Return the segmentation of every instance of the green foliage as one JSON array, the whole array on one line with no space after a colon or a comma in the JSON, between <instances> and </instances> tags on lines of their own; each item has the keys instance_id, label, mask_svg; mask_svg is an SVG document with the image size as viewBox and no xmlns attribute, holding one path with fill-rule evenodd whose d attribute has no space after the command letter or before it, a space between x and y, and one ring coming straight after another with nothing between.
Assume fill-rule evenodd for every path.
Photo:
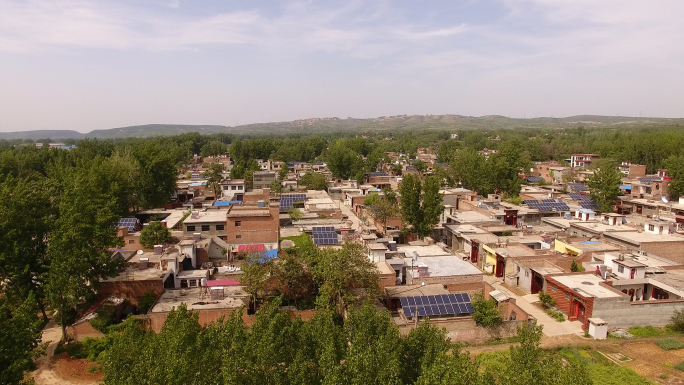
<instances>
[{"instance_id":1,"label":"green foliage","mask_svg":"<svg viewBox=\"0 0 684 385\"><path fill-rule=\"evenodd\" d=\"M563 313L559 311L555 311L550 309L546 309L545 311L547 315L559 322L564 322L565 320L565 318L564 313Z\"/></svg>"},{"instance_id":2,"label":"green foliage","mask_svg":"<svg viewBox=\"0 0 684 385\"><path fill-rule=\"evenodd\" d=\"M299 179L298 184L304 185L310 190L327 190L327 184L328 184L327 180L323 174L316 172L309 172Z\"/></svg>"},{"instance_id":3,"label":"green foliage","mask_svg":"<svg viewBox=\"0 0 684 385\"><path fill-rule=\"evenodd\" d=\"M280 181L278 180L273 180L269 186L269 189L271 193L277 195L282 193L283 191L283 187Z\"/></svg>"},{"instance_id":4,"label":"green foliage","mask_svg":"<svg viewBox=\"0 0 684 385\"><path fill-rule=\"evenodd\" d=\"M669 183L667 188L670 200L676 202L679 197L684 195L684 155L676 156L672 155L664 161L664 165L667 169L667 176L673 179Z\"/></svg>"},{"instance_id":5,"label":"green foliage","mask_svg":"<svg viewBox=\"0 0 684 385\"><path fill-rule=\"evenodd\" d=\"M141 314L145 314L149 311L156 301L156 299L153 292L151 291L146 291L142 297L138 299L138 303L137 307L139 311Z\"/></svg>"},{"instance_id":6,"label":"green foliage","mask_svg":"<svg viewBox=\"0 0 684 385\"><path fill-rule=\"evenodd\" d=\"M673 367L676 369L682 371L684 371L684 362L681 362Z\"/></svg>"},{"instance_id":7,"label":"green foliage","mask_svg":"<svg viewBox=\"0 0 684 385\"><path fill-rule=\"evenodd\" d=\"M281 238L281 240L291 240L295 243L295 247L302 248L310 246L313 246L313 244L310 237L303 232L303 233L298 236L294 236Z\"/></svg>"},{"instance_id":8,"label":"green foliage","mask_svg":"<svg viewBox=\"0 0 684 385\"><path fill-rule=\"evenodd\" d=\"M513 196L509 198L508 197L507 201L512 204L517 205L521 205L524 203L522 198L519 197L521 196Z\"/></svg>"},{"instance_id":9,"label":"green foliage","mask_svg":"<svg viewBox=\"0 0 684 385\"><path fill-rule=\"evenodd\" d=\"M658 337L667 334L667 332L661 328L657 328L650 326L644 327L635 327L629 328L629 333L635 337L639 338L640 337Z\"/></svg>"},{"instance_id":10,"label":"green foliage","mask_svg":"<svg viewBox=\"0 0 684 385\"><path fill-rule=\"evenodd\" d=\"M43 324L36 315L37 310L34 296L30 294L19 306L11 306L5 298L0 298L0 369L0 384L18 384L22 382L24 377L24 371L35 369L34 358L34 349L38 348L41 337ZM35 353L40 353L39 349Z\"/></svg>"},{"instance_id":11,"label":"green foliage","mask_svg":"<svg viewBox=\"0 0 684 385\"><path fill-rule=\"evenodd\" d=\"M218 162L214 162L210 164L209 169L203 173L203 177L207 179L207 187L211 189L214 193L214 197L219 198L221 191L221 183L223 179L224 165Z\"/></svg>"},{"instance_id":12,"label":"green foliage","mask_svg":"<svg viewBox=\"0 0 684 385\"><path fill-rule=\"evenodd\" d=\"M576 263L576 262L573 258L571 265L571 271L574 272L581 272L585 271L585 268L582 266Z\"/></svg>"},{"instance_id":13,"label":"green foliage","mask_svg":"<svg viewBox=\"0 0 684 385\"><path fill-rule=\"evenodd\" d=\"M491 298L486 301L481 294L477 293L473 295L472 301L472 305L474 309L474 312L472 316L477 325L485 327L495 327L500 325L503 321L502 315L498 308L495 300Z\"/></svg>"},{"instance_id":14,"label":"green foliage","mask_svg":"<svg viewBox=\"0 0 684 385\"><path fill-rule=\"evenodd\" d=\"M675 310L673 315L671 318L670 328L678 332L684 332L684 311L676 310Z\"/></svg>"},{"instance_id":15,"label":"green foliage","mask_svg":"<svg viewBox=\"0 0 684 385\"><path fill-rule=\"evenodd\" d=\"M668 339L664 339L656 341L655 342L656 344L665 350L678 350L684 348L684 342L682 342L676 339L672 338L666 338Z\"/></svg>"},{"instance_id":16,"label":"green foliage","mask_svg":"<svg viewBox=\"0 0 684 385\"><path fill-rule=\"evenodd\" d=\"M399 215L400 211L396 195L389 187L384 192L382 199L379 194L375 193L370 194L364 201L364 205L367 206L370 213L374 218L382 223L383 229L387 228L387 221L392 218L395 218Z\"/></svg>"},{"instance_id":17,"label":"green foliage","mask_svg":"<svg viewBox=\"0 0 684 385\"><path fill-rule=\"evenodd\" d=\"M287 212L289 216L292 221L298 221L303 219L304 215L304 213L300 210L296 208L293 207L289 209L288 208Z\"/></svg>"},{"instance_id":18,"label":"green foliage","mask_svg":"<svg viewBox=\"0 0 684 385\"><path fill-rule=\"evenodd\" d=\"M147 249L151 249L156 245L163 244L171 235L171 234L167 227L162 226L161 221L152 221L141 231L139 240L142 246Z\"/></svg>"},{"instance_id":19,"label":"green foliage","mask_svg":"<svg viewBox=\"0 0 684 385\"><path fill-rule=\"evenodd\" d=\"M431 234L434 226L439 223L439 218L443 210L442 201L442 196L439 192L441 184L437 177L431 176L426 177L424 183L421 183L420 178L414 175L410 174L405 176L399 186L399 192L401 196L401 212L403 220L412 226L412 230L422 238Z\"/></svg>"},{"instance_id":20,"label":"green foliage","mask_svg":"<svg viewBox=\"0 0 684 385\"><path fill-rule=\"evenodd\" d=\"M552 307L556 305L556 303L555 299L551 295L546 292L540 291L538 294L539 299L541 304L545 307Z\"/></svg>"},{"instance_id":21,"label":"green foliage","mask_svg":"<svg viewBox=\"0 0 684 385\"><path fill-rule=\"evenodd\" d=\"M568 365L574 367L581 367L587 374L593 384L602 384L617 385L632 384L655 385L652 381L640 376L633 370L627 367L614 364L598 352L594 350L571 347L558 349L558 354L564 359L568 361Z\"/></svg>"},{"instance_id":22,"label":"green foliage","mask_svg":"<svg viewBox=\"0 0 684 385\"><path fill-rule=\"evenodd\" d=\"M287 165L282 165L278 173L278 176L281 181L286 179L288 177L289 171Z\"/></svg>"},{"instance_id":23,"label":"green foliage","mask_svg":"<svg viewBox=\"0 0 684 385\"><path fill-rule=\"evenodd\" d=\"M211 141L201 147L201 155L204 157L221 155L225 155L227 152L227 145L219 141Z\"/></svg>"},{"instance_id":24,"label":"green foliage","mask_svg":"<svg viewBox=\"0 0 684 385\"><path fill-rule=\"evenodd\" d=\"M586 183L592 198L599 206L601 212L613 212L615 204L619 201L619 197L623 194L619 187L621 183L621 173L613 164L600 169L587 179Z\"/></svg>"}]
</instances>

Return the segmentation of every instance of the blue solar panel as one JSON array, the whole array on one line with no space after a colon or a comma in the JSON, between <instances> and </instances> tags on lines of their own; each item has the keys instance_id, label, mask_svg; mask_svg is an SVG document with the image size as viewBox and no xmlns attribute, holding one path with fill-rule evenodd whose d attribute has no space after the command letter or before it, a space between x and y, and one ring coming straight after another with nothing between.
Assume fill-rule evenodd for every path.
<instances>
[{"instance_id":1,"label":"blue solar panel","mask_svg":"<svg viewBox=\"0 0 684 385\"><path fill-rule=\"evenodd\" d=\"M644 183L651 183L655 181L659 181L663 179L659 176L647 176L645 177L638 178L639 182Z\"/></svg>"},{"instance_id":2,"label":"blue solar panel","mask_svg":"<svg viewBox=\"0 0 684 385\"><path fill-rule=\"evenodd\" d=\"M556 203L558 202L554 199L542 199L542 202L545 203Z\"/></svg>"},{"instance_id":3,"label":"blue solar panel","mask_svg":"<svg viewBox=\"0 0 684 385\"><path fill-rule=\"evenodd\" d=\"M402 297L404 298L400 298L400 302L402 307L407 307L408 305L408 297Z\"/></svg>"},{"instance_id":4,"label":"blue solar panel","mask_svg":"<svg viewBox=\"0 0 684 385\"><path fill-rule=\"evenodd\" d=\"M136 218L121 218L118 223L118 227L127 227L129 232L131 232L135 231L136 227L138 224L138 219Z\"/></svg>"},{"instance_id":5,"label":"blue solar panel","mask_svg":"<svg viewBox=\"0 0 684 385\"><path fill-rule=\"evenodd\" d=\"M568 186L577 192L588 191L588 188L584 185L580 183L568 183Z\"/></svg>"},{"instance_id":6,"label":"blue solar panel","mask_svg":"<svg viewBox=\"0 0 684 385\"><path fill-rule=\"evenodd\" d=\"M577 200L582 200L584 196L580 193L574 192L570 192L572 193L568 193L568 194L572 199Z\"/></svg>"},{"instance_id":7,"label":"blue solar panel","mask_svg":"<svg viewBox=\"0 0 684 385\"><path fill-rule=\"evenodd\" d=\"M404 310L404 314L408 317L412 317L417 314L419 317L432 316L454 316L462 314L469 314L474 312L468 295L464 293L455 294L428 296L405 297L400 299L403 308L409 308L413 310Z\"/></svg>"}]
</instances>

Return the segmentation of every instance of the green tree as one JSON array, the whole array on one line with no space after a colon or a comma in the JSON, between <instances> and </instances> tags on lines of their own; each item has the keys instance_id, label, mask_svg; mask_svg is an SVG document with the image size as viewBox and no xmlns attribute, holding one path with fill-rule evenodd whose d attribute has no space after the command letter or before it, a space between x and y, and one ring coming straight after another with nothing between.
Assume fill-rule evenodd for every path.
<instances>
[{"instance_id":1,"label":"green tree","mask_svg":"<svg viewBox=\"0 0 684 385\"><path fill-rule=\"evenodd\" d=\"M141 231L139 240L141 245L147 249L152 249L155 245L159 245L164 243L171 235L171 234L167 227L164 227L160 221L152 221Z\"/></svg>"},{"instance_id":2,"label":"green tree","mask_svg":"<svg viewBox=\"0 0 684 385\"><path fill-rule=\"evenodd\" d=\"M428 166L424 161L420 160L416 160L413 164L413 165L420 173L424 173L427 171L428 167Z\"/></svg>"},{"instance_id":3,"label":"green tree","mask_svg":"<svg viewBox=\"0 0 684 385\"><path fill-rule=\"evenodd\" d=\"M219 141L210 141L201 148L201 154L203 157L223 155L227 153L227 146L223 143Z\"/></svg>"},{"instance_id":4,"label":"green tree","mask_svg":"<svg viewBox=\"0 0 684 385\"><path fill-rule=\"evenodd\" d=\"M57 216L51 196L54 192L49 182L41 177L32 178L27 180L17 180L10 176L0 186L0 231L3 235L0 239L0 279L3 283L2 292L11 302L20 303L32 293L38 307L42 313L44 320L48 318L46 312L44 286L46 275L49 269L49 262L46 254L49 237L52 231L52 226Z\"/></svg>"},{"instance_id":5,"label":"green tree","mask_svg":"<svg viewBox=\"0 0 684 385\"><path fill-rule=\"evenodd\" d=\"M284 295L289 299L294 300L296 306L298 301L306 298L314 294L313 278L304 260L297 254L285 254L279 258L279 263L274 264L271 274L273 280L277 291Z\"/></svg>"},{"instance_id":6,"label":"green tree","mask_svg":"<svg viewBox=\"0 0 684 385\"><path fill-rule=\"evenodd\" d=\"M364 200L364 205L367 206L370 213L374 218L382 223L383 231L386 231L387 223L389 219L398 217L400 211L395 195L391 195L389 198L385 195L381 199L377 193L373 193ZM393 194L390 188L390 194Z\"/></svg>"},{"instance_id":7,"label":"green tree","mask_svg":"<svg viewBox=\"0 0 684 385\"><path fill-rule=\"evenodd\" d=\"M571 271L574 272L581 272L585 271L585 268L582 266L576 263L576 262L573 258L571 265Z\"/></svg>"},{"instance_id":8,"label":"green tree","mask_svg":"<svg viewBox=\"0 0 684 385\"><path fill-rule=\"evenodd\" d=\"M203 177L207 179L207 186L214 191L214 195L217 199L220 195L221 189L221 183L223 180L224 164L217 162L215 162L210 165L209 169L203 173Z\"/></svg>"},{"instance_id":9,"label":"green tree","mask_svg":"<svg viewBox=\"0 0 684 385\"><path fill-rule=\"evenodd\" d=\"M619 201L619 197L624 194L619 188L621 181L621 172L614 166L606 167L594 172L594 174L587 179L587 185L590 191L590 196L599 207L601 212L613 212L615 204Z\"/></svg>"},{"instance_id":10,"label":"green tree","mask_svg":"<svg viewBox=\"0 0 684 385\"><path fill-rule=\"evenodd\" d=\"M269 186L270 192L276 195L278 195L282 193L283 191L283 187L280 181L278 180L274 180Z\"/></svg>"},{"instance_id":11,"label":"green tree","mask_svg":"<svg viewBox=\"0 0 684 385\"><path fill-rule=\"evenodd\" d=\"M364 289L366 297L373 298L379 294L379 284L377 268L367 257L363 246L357 243L345 242L341 249L318 249L312 246L308 253L309 257L308 264L311 270L314 281L318 287L319 294L316 301L319 308L332 309L341 314L347 306L360 297L356 289Z\"/></svg>"},{"instance_id":12,"label":"green tree","mask_svg":"<svg viewBox=\"0 0 684 385\"><path fill-rule=\"evenodd\" d=\"M671 201L677 202L678 198L684 195L684 156L671 156L663 163L667 169L667 174L672 180L668 185L668 193Z\"/></svg>"},{"instance_id":13,"label":"green tree","mask_svg":"<svg viewBox=\"0 0 684 385\"><path fill-rule=\"evenodd\" d=\"M308 172L304 176L300 178L298 183L307 187L307 189L314 190L327 190L327 186L328 184L327 180L323 174L316 172Z\"/></svg>"},{"instance_id":14,"label":"green tree","mask_svg":"<svg viewBox=\"0 0 684 385\"><path fill-rule=\"evenodd\" d=\"M434 176L427 176L423 185L417 176L413 175L406 175L399 186L399 192L401 196L401 212L403 220L411 225L414 232L422 238L431 234L433 227L439 223L439 218L443 209L442 202L442 196L439 191L440 187L440 181Z\"/></svg>"},{"instance_id":15,"label":"green tree","mask_svg":"<svg viewBox=\"0 0 684 385\"><path fill-rule=\"evenodd\" d=\"M359 154L349 147L347 140L341 139L332 144L326 153L325 158L328 169L330 170L334 177L345 180L356 177L363 168L363 162Z\"/></svg>"},{"instance_id":16,"label":"green tree","mask_svg":"<svg viewBox=\"0 0 684 385\"><path fill-rule=\"evenodd\" d=\"M287 179L289 173L289 169L287 165L288 164L283 164L280 169L278 173L278 176L281 181Z\"/></svg>"},{"instance_id":17,"label":"green tree","mask_svg":"<svg viewBox=\"0 0 684 385\"><path fill-rule=\"evenodd\" d=\"M245 261L242 265L242 269L243 273L240 278L240 281L243 286L245 292L251 295L255 301L264 299L267 293L268 283L272 266L272 261L264 259L263 255L258 253L248 255Z\"/></svg>"},{"instance_id":18,"label":"green tree","mask_svg":"<svg viewBox=\"0 0 684 385\"><path fill-rule=\"evenodd\" d=\"M33 359L39 352L38 348L41 337L43 324L36 315L37 309L35 305L36 301L32 294L29 294L23 303L16 307L10 306L5 299L0 298L0 369L0 384L24 384L24 372L30 370L35 370Z\"/></svg>"},{"instance_id":19,"label":"green tree","mask_svg":"<svg viewBox=\"0 0 684 385\"><path fill-rule=\"evenodd\" d=\"M481 294L477 293L473 296L472 305L474 309L473 318L477 325L488 327L495 327L500 325L503 321L502 315L498 308L495 300L491 298L486 301Z\"/></svg>"},{"instance_id":20,"label":"green tree","mask_svg":"<svg viewBox=\"0 0 684 385\"><path fill-rule=\"evenodd\" d=\"M167 150L160 145L148 143L146 145L136 148L133 154L139 165L139 172L135 187L136 195L139 200L143 208L150 208L160 206L167 203L176 189L177 170L171 157Z\"/></svg>"},{"instance_id":21,"label":"green tree","mask_svg":"<svg viewBox=\"0 0 684 385\"><path fill-rule=\"evenodd\" d=\"M62 329L62 338L66 340L66 327L75 320L70 318L76 307L84 302L86 298L95 294L99 286L100 279L115 276L121 264L112 260L109 248L122 245L116 235L116 224L119 218L115 213L116 201L109 196L97 194L92 188L88 179L77 176L66 188L59 204L59 217L55 222L55 228L48 245L47 254L50 264L45 288L49 305L58 312L56 320Z\"/></svg>"}]
</instances>

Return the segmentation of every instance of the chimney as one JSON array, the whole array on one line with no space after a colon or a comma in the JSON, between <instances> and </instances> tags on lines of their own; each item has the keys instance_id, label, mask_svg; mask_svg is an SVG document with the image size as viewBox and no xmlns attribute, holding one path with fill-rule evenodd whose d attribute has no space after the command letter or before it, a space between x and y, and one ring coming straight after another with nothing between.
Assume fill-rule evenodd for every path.
<instances>
[{"instance_id":1,"label":"chimney","mask_svg":"<svg viewBox=\"0 0 684 385\"><path fill-rule=\"evenodd\" d=\"M193 233L193 241L200 241L201 239L201 233Z\"/></svg>"},{"instance_id":2,"label":"chimney","mask_svg":"<svg viewBox=\"0 0 684 385\"><path fill-rule=\"evenodd\" d=\"M397 251L397 246L396 241L389 241L388 243L388 247L390 251Z\"/></svg>"},{"instance_id":3,"label":"chimney","mask_svg":"<svg viewBox=\"0 0 684 385\"><path fill-rule=\"evenodd\" d=\"M195 219L199 218L199 211L193 210L191 214L191 216L194 220Z\"/></svg>"},{"instance_id":4,"label":"chimney","mask_svg":"<svg viewBox=\"0 0 684 385\"><path fill-rule=\"evenodd\" d=\"M264 204L264 200L259 200L257 203L258 207L261 208L265 207Z\"/></svg>"},{"instance_id":5,"label":"chimney","mask_svg":"<svg viewBox=\"0 0 684 385\"><path fill-rule=\"evenodd\" d=\"M140 270L145 269L149 266L148 265L149 258L140 258L139 261L139 268Z\"/></svg>"},{"instance_id":6,"label":"chimney","mask_svg":"<svg viewBox=\"0 0 684 385\"><path fill-rule=\"evenodd\" d=\"M155 255L159 255L163 254L163 245L154 245L154 253Z\"/></svg>"}]
</instances>

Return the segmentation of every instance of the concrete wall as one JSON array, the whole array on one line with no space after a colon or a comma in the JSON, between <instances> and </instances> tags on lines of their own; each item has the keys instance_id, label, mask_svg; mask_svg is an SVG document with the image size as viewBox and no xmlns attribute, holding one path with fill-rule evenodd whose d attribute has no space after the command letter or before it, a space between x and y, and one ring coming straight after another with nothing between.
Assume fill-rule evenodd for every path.
<instances>
[{"instance_id":1,"label":"concrete wall","mask_svg":"<svg viewBox=\"0 0 684 385\"><path fill-rule=\"evenodd\" d=\"M407 276L406 280L407 284L419 284L423 281L426 285L429 284L441 284L445 285L452 284L460 284L481 285L483 281L483 275L468 275L456 276L434 277L418 277L412 278L411 273L409 269L407 269Z\"/></svg>"},{"instance_id":2,"label":"concrete wall","mask_svg":"<svg viewBox=\"0 0 684 385\"><path fill-rule=\"evenodd\" d=\"M137 304L137 300L144 295L145 292L152 291L158 297L164 291L163 282L160 278L159 280L118 281L108 281L102 282L98 292L98 297L105 298L111 295L128 300L133 304Z\"/></svg>"},{"instance_id":3,"label":"concrete wall","mask_svg":"<svg viewBox=\"0 0 684 385\"><path fill-rule=\"evenodd\" d=\"M673 314L675 310L684 310L684 300L654 300L629 302L629 298L625 297L610 301L599 300L595 301L593 316L600 318L607 322L609 329L618 327L651 326L661 327L670 323Z\"/></svg>"},{"instance_id":4,"label":"concrete wall","mask_svg":"<svg viewBox=\"0 0 684 385\"><path fill-rule=\"evenodd\" d=\"M486 328L477 326L475 322L472 318L468 317L457 320L430 320L432 324L440 328L445 328L447 332L447 336L453 342L458 342L474 344L479 343L483 343L494 338L505 338L512 337L517 335L517 327L525 322L521 320L511 321L504 322L501 326L494 328ZM411 324L399 327L402 334L408 334L414 328L414 324Z\"/></svg>"}]
</instances>

